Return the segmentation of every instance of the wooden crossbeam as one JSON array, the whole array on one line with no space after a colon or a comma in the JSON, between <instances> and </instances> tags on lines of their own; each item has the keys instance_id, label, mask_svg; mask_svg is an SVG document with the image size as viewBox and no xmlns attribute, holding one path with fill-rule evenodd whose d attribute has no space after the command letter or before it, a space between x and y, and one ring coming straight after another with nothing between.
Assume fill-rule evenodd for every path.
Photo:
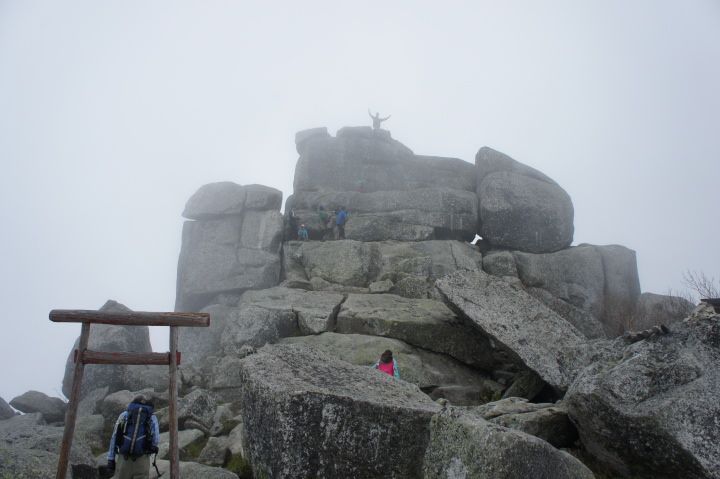
<instances>
[{"instance_id":1,"label":"wooden crossbeam","mask_svg":"<svg viewBox=\"0 0 720 479\"><path fill-rule=\"evenodd\" d=\"M103 351L85 350L82 354L82 362L85 364L105 364L128 365L165 365L169 366L171 363L171 353L121 352L109 352ZM74 362L78 362L79 350L76 349L74 353ZM177 351L177 364L180 364L181 353Z\"/></svg>"},{"instance_id":2,"label":"wooden crossbeam","mask_svg":"<svg viewBox=\"0 0 720 479\"><path fill-rule=\"evenodd\" d=\"M52 322L68 322L102 324L140 326L171 326L194 327L208 327L210 323L210 315L206 313L183 313L161 312L112 312L92 310L51 310L49 317Z\"/></svg>"}]
</instances>

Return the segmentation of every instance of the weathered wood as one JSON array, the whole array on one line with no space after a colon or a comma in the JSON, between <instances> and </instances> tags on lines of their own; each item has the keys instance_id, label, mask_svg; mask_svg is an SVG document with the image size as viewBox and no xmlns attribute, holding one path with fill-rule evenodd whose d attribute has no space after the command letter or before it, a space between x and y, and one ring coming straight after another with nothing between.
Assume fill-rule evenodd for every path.
<instances>
[{"instance_id":1,"label":"weathered wood","mask_svg":"<svg viewBox=\"0 0 720 479\"><path fill-rule=\"evenodd\" d=\"M178 328L174 326L170 328L170 336L169 341L171 361L169 367L170 384L169 391L169 421L170 425L169 429L170 463L170 479L180 479L179 468L179 451L177 411L178 407L178 390L176 353L178 348L179 333Z\"/></svg>"},{"instance_id":2,"label":"weathered wood","mask_svg":"<svg viewBox=\"0 0 720 479\"><path fill-rule=\"evenodd\" d=\"M49 316L50 320L56 322L72 322L140 326L172 326L195 327L208 327L210 323L210 315L206 313L183 313L161 312L112 312L92 310L52 310Z\"/></svg>"},{"instance_id":3,"label":"weathered wood","mask_svg":"<svg viewBox=\"0 0 720 479\"><path fill-rule=\"evenodd\" d=\"M169 352L163 353L129 352L113 352L85 350L82 356L84 364L106 364L129 365L170 365L171 361ZM180 364L180 353L177 351L177 364ZM75 359L77 362L78 352L76 349Z\"/></svg>"},{"instance_id":4,"label":"weathered wood","mask_svg":"<svg viewBox=\"0 0 720 479\"><path fill-rule=\"evenodd\" d=\"M63 437L56 479L65 479L67 472L69 461L69 456L73 440L78 406L80 398L80 389L84 371L84 364L82 360L76 362L72 389L65 417L65 421ZM82 323L79 345L79 351L85 351L88 345L90 329L90 323Z\"/></svg>"}]
</instances>

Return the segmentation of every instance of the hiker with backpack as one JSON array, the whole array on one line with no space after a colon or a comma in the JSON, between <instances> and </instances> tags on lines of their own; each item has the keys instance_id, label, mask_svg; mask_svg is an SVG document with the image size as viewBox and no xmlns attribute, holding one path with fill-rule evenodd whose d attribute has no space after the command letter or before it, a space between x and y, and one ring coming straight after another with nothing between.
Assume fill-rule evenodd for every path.
<instances>
[{"instance_id":1,"label":"hiker with backpack","mask_svg":"<svg viewBox=\"0 0 720 479\"><path fill-rule=\"evenodd\" d=\"M400 379L397 363L393 358L392 352L391 350L387 350L382 353L380 360L372 367L375 369L377 369L397 378Z\"/></svg>"},{"instance_id":2,"label":"hiker with backpack","mask_svg":"<svg viewBox=\"0 0 720 479\"><path fill-rule=\"evenodd\" d=\"M160 431L158 421L153 412L154 406L144 395L138 395L130 403L127 410L120 414L115 424L108 454L108 471L117 473L113 476L117 479L145 479L149 478L150 454L157 454Z\"/></svg>"}]
</instances>

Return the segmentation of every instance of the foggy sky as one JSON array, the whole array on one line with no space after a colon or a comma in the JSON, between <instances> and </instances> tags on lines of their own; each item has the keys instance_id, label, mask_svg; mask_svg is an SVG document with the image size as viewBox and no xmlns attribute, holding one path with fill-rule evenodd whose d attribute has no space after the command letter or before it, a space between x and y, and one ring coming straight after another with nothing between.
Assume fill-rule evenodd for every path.
<instances>
[{"instance_id":1,"label":"foggy sky","mask_svg":"<svg viewBox=\"0 0 720 479\"><path fill-rule=\"evenodd\" d=\"M393 117L382 125L417 154L456 157L472 163L481 146L492 147L552 177L571 195L575 209L575 243L620 244L636 250L642 291L662 294L683 288L680 274L689 269L720 278L717 211L720 174L720 3L716 0L554 1L362 2L123 1L0 1L0 221L2 315L0 396L8 401L31 388L58 396L65 362L81 325L50 323L48 314L51 309L97 309L111 298L137 311L172 311L185 201L202 185L218 181L268 185L290 196L296 160L294 133L323 125L333 134L343 126L371 125L367 110ZM151 332L155 350L167 350L167 329L158 327Z\"/></svg>"}]
</instances>

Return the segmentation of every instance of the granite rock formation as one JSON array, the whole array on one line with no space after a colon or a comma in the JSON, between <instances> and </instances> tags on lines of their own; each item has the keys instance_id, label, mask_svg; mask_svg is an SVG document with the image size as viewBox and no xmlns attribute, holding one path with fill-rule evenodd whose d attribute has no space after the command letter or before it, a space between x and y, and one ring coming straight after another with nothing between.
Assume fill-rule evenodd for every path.
<instances>
[{"instance_id":1,"label":"granite rock formation","mask_svg":"<svg viewBox=\"0 0 720 479\"><path fill-rule=\"evenodd\" d=\"M383 130L352 126L332 136L322 127L296 134L297 163L293 193L281 214L282 194L273 188L224 182L202 186L187 202L178 270L176 311L211 313L210 328L181 328L180 413L181 442L187 445L181 464L182 477L395 477L593 477L580 459L600 475L651 474L655 477L718 477L716 424L717 314L704 308L691 320L673 325L670 334L641 337L631 345L618 335L639 318L671 324L683 313L664 319L674 299L641 294L634 251L622 246L572 245L574 210L567 192L548 176L497 151L481 147L474 164L458 159L417 155ZM71 458L72 471L93 478L104 472L106 457L89 458L88 451L101 449L114 420L136 393L153 399L161 427L161 449L165 455L169 420L166 370L134 366L108 366L97 376L89 365L79 411L79 441ZM45 424L55 418L38 413L17 416L0 404L0 474L46 477L38 458L56 460L61 427ZM147 328L93 327L92 349L149 351ZM335 241L336 229L319 224L319 205L331 211L345 205L350 214L345 241ZM294 207L310 232L310 242L296 241L286 222L289 209ZM372 369L382 351L393 350L401 380ZM21 440L13 435L20 427L29 433ZM72 362L64 382L69 389Z\"/></svg>"},{"instance_id":2,"label":"granite rock formation","mask_svg":"<svg viewBox=\"0 0 720 479\"><path fill-rule=\"evenodd\" d=\"M565 399L571 419L577 425L582 442L590 454L617 474L659 478L720 478L720 458L717 453L720 443L720 404L717 400L720 383L720 314L712 312L704 317L698 314L672 326L670 334L653 336L629 345L619 339L598 352L592 364L582 372L570 389Z\"/></svg>"}]
</instances>

